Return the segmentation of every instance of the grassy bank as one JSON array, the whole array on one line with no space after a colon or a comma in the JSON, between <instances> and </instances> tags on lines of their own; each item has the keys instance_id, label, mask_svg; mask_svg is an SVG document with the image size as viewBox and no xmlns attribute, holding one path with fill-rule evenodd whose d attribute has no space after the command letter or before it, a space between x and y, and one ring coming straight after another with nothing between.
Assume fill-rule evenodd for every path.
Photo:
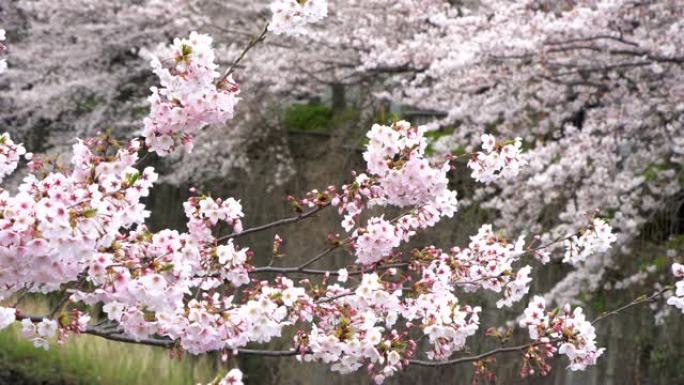
<instances>
[{"instance_id":1,"label":"grassy bank","mask_svg":"<svg viewBox=\"0 0 684 385\"><path fill-rule=\"evenodd\" d=\"M131 385L189 385L209 382L217 374L217 369L210 357L199 358L188 356L178 359L171 358L166 350L152 347L109 341L93 336L81 336L70 338L63 346L53 342L48 351L36 348L20 335L20 325L15 325L0 332L0 385L118 385L122 384Z\"/></svg>"}]
</instances>

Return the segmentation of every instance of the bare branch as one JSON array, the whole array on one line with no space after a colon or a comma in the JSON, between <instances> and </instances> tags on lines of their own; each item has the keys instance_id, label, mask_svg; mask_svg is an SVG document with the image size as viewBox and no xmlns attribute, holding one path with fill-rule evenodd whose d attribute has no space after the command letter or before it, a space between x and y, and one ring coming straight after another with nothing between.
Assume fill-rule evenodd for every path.
<instances>
[{"instance_id":1,"label":"bare branch","mask_svg":"<svg viewBox=\"0 0 684 385\"><path fill-rule=\"evenodd\" d=\"M499 348L483 353L477 355L458 358L449 360L441 361L417 360L409 360L412 365L432 367L451 365L478 361L491 356L506 353L519 352L530 347L554 342L555 341L548 341L544 342L538 341L516 346Z\"/></svg>"},{"instance_id":2,"label":"bare branch","mask_svg":"<svg viewBox=\"0 0 684 385\"><path fill-rule=\"evenodd\" d=\"M246 229L242 231L222 236L217 238L217 242L221 242L226 241L230 239L239 237L253 233L262 231L281 226L288 224L295 223L310 217L314 215L325 208L329 206L329 204L325 204L293 217L286 218L282 219L262 225L251 228Z\"/></svg>"},{"instance_id":3,"label":"bare branch","mask_svg":"<svg viewBox=\"0 0 684 385\"><path fill-rule=\"evenodd\" d=\"M300 273L314 275L328 275L335 276L339 275L339 270L316 269L293 267L278 267L266 266L257 268L250 273L280 273L284 274L293 273ZM348 274L350 276L363 274L366 271L372 270L375 271L387 270L387 269L404 267L408 266L408 262L400 262L396 263L388 264L378 266L372 269L371 268L362 270L349 271Z\"/></svg>"},{"instance_id":4,"label":"bare branch","mask_svg":"<svg viewBox=\"0 0 684 385\"><path fill-rule=\"evenodd\" d=\"M643 295L635 299L629 303L623 306L611 311L602 313L596 318L591 322L594 324L608 318L618 314L623 311L643 303L651 302L661 296L666 292L672 289L672 286L666 286L660 290L648 296Z\"/></svg>"},{"instance_id":5,"label":"bare branch","mask_svg":"<svg viewBox=\"0 0 684 385\"><path fill-rule=\"evenodd\" d=\"M228 68L217 82L219 85L227 79L232 73L236 67L243 59L249 51L259 43L265 39L268 31L269 23L266 23L262 31L258 37L252 38L248 44L241 53L233 62Z\"/></svg>"}]
</instances>

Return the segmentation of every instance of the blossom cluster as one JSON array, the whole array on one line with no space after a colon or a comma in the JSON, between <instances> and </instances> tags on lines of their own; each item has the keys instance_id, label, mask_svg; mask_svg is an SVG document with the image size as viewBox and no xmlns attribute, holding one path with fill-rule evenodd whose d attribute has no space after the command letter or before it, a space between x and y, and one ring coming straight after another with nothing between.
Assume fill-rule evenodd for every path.
<instances>
[{"instance_id":1,"label":"blossom cluster","mask_svg":"<svg viewBox=\"0 0 684 385\"><path fill-rule=\"evenodd\" d=\"M482 309L478 306L473 307L469 305L459 304L459 298L445 285L433 285L427 293L420 294L416 299L406 299L406 309L403 316L410 321L418 323L427 337L431 347L427 352L427 358L437 360L446 360L455 352L461 350L465 347L467 337L474 335L479 327L479 314Z\"/></svg>"},{"instance_id":2,"label":"blossom cluster","mask_svg":"<svg viewBox=\"0 0 684 385\"><path fill-rule=\"evenodd\" d=\"M167 229L152 234L143 224L149 214L140 200L147 195L157 176L150 167L139 172L135 167L141 145L135 140L120 148L107 134L78 143L73 146L72 168L68 169L42 158L34 158L29 165L33 172L25 178L16 195L0 191L0 261L2 267L0 298L5 298L22 289L44 293L59 289L64 283L86 280L94 290L73 292L70 299L90 304L102 303L109 320L118 324L130 336L140 339L157 334L179 339L186 350L195 353L235 346L277 335L286 313L261 301L255 307L268 311L263 315L276 324L271 331L238 333L239 328L256 323L262 327L268 323L257 318L246 322L247 312L232 303L232 298L205 297L187 303L185 297L192 289L211 290L226 281L237 287L249 283L249 251L229 242L217 246L212 230L220 220L240 232L243 213L239 202L230 198L224 200L193 196L184 204L189 223L187 234ZM45 347L54 327L40 323L35 325L24 319L24 333L38 345ZM3 309L3 326L13 320L11 310ZM262 285L263 298L270 298L273 289ZM77 332L83 328L60 325L66 331ZM284 292L290 293L284 280L279 287ZM79 317L80 322L87 322L87 318Z\"/></svg>"},{"instance_id":3,"label":"blossom cluster","mask_svg":"<svg viewBox=\"0 0 684 385\"><path fill-rule=\"evenodd\" d=\"M497 306L510 306L528 293L531 266L515 267L525 250L523 238L511 243L486 224L472 237L468 248L443 251L431 246L414 252L403 273L392 267L382 274L361 271L358 287L350 286L350 272L341 268L337 285L303 280L298 283L279 275L273 282L253 280L250 249L238 245L232 237L219 238L216 231L225 225L240 234L244 215L240 202L232 198L218 199L194 193L184 204L188 232L165 229L152 233L143 223L148 214L140 200L147 195L157 177L152 169L136 170L141 144L135 139L122 147L107 134L74 144L71 170L38 156L28 164L33 172L23 180L16 195L1 192L0 258L6 273L0 276L3 299L20 290L51 292L69 282L87 282L89 288L71 291L69 301L101 306L106 318L130 338L138 340L159 336L176 342L181 349L194 355L217 350L236 350L250 343L264 343L283 335L283 329L300 323L294 342L302 360L330 363L332 369L346 374L365 366L378 384L408 365L418 346L409 331L418 329L430 344L425 353L430 360L445 360L466 346L467 339L478 331L480 307L462 303L456 292L460 288L467 292L483 289L504 294ZM425 157L422 130L400 121L392 126L374 127L366 156L369 174L357 174L354 184L312 192L299 203L321 207L331 204L353 219L352 228L365 208L391 205L412 210L388 222L383 216L371 217L364 227L356 227L350 238L360 268L378 264L395 254L394 250L418 230L434 225L441 216L452 215L456 207L455 193L448 189L446 179L447 167L430 163ZM87 331L89 316L78 313L67 326L48 319L36 322L23 318L24 333L36 346L47 347L48 338ZM13 309L2 309L2 326L13 322L17 316ZM274 248L279 249L284 240L278 236ZM562 349L570 356L570 346Z\"/></svg>"},{"instance_id":4,"label":"blossom cluster","mask_svg":"<svg viewBox=\"0 0 684 385\"><path fill-rule=\"evenodd\" d=\"M356 244L356 254L360 263L367 264L371 264L379 261L390 255L391 251L400 245L402 240L401 233L393 224L381 217L374 217L369 219L363 230L357 231Z\"/></svg>"},{"instance_id":5,"label":"blossom cluster","mask_svg":"<svg viewBox=\"0 0 684 385\"><path fill-rule=\"evenodd\" d=\"M521 327L526 327L532 340L554 345L559 353L567 356L570 362L569 369L574 370L584 370L587 366L595 364L598 357L602 355L605 349L597 347L595 329L591 322L587 321L582 308L571 309L569 304L553 311L546 310L546 302L543 297L535 296L528 305L520 322Z\"/></svg>"},{"instance_id":6,"label":"blossom cluster","mask_svg":"<svg viewBox=\"0 0 684 385\"><path fill-rule=\"evenodd\" d=\"M315 314L317 319L309 333L297 335L296 341L303 353L299 359L306 361L319 361L331 364L331 369L343 373L350 373L365 365L376 381L380 382L404 366L406 358L412 355L414 344L407 342L407 336L394 330L402 308L401 297L402 293L400 288L382 280L376 273L369 273L362 276L360 285L353 291L334 284L327 287L326 298L339 298L333 301L318 304Z\"/></svg>"},{"instance_id":7,"label":"blossom cluster","mask_svg":"<svg viewBox=\"0 0 684 385\"><path fill-rule=\"evenodd\" d=\"M455 352L464 348L467 338L478 331L480 308L461 304L454 291L459 288L469 293L483 289L503 294L497 307L511 306L527 294L531 280L531 266L516 266L524 253L542 254L545 247L525 248L524 236L511 243L494 231L491 225L484 225L464 249L455 247L446 252L431 246L415 251L408 264L414 275L412 289L401 288L401 283L409 278L403 274L392 279L397 273L393 268L388 270L388 280L375 273L361 274L361 283L355 291L336 285L328 286L325 298L342 298L316 305L314 309L314 321L310 332L299 332L296 342L303 354L301 358L306 361L315 360L330 364L333 370L345 373L356 370L365 365L378 384L398 370L413 353L412 339L405 341L402 332L396 328L402 318L407 328L416 327L421 329L432 347L425 352L429 359L445 360ZM452 215L456 208L455 192L448 189L448 164L434 164L424 156L426 145L423 129L401 121L388 126L374 125L368 134L369 142L364 157L367 164L367 173L356 174L354 183L343 186L340 193L332 186L322 192L314 191L299 204L321 207L330 203L345 217L341 225L348 231L353 229L350 239L359 265L380 265L383 260L400 256L395 250L418 230L434 225L440 217ZM411 210L389 221L383 215L370 217L363 226L359 226L361 215L367 208L394 206ZM349 278L349 271L341 268L337 282L346 283ZM393 346L411 346L410 351L394 351ZM377 348L380 336L385 334L384 349ZM411 290L415 295L404 295Z\"/></svg>"},{"instance_id":8,"label":"blossom cluster","mask_svg":"<svg viewBox=\"0 0 684 385\"><path fill-rule=\"evenodd\" d=\"M358 261L364 264L372 264L389 256L391 250L409 239L418 230L433 226L443 217L452 217L457 208L456 192L449 189L448 182L448 173L450 169L448 162L433 164L425 154L427 145L424 127L416 127L405 121L398 121L389 126L375 124L367 134L369 142L363 156L367 166L367 173L357 174L354 184L343 186L343 191L332 202L344 216L342 226L349 232L357 223L363 209L376 206L395 206L403 209L412 208L409 212L391 221L378 217L369 218L366 226L357 228L353 233Z\"/></svg>"},{"instance_id":9,"label":"blossom cluster","mask_svg":"<svg viewBox=\"0 0 684 385\"><path fill-rule=\"evenodd\" d=\"M319 304L315 313L320 319L308 334L300 334L297 339L301 349L306 352L301 358L306 361L315 360L331 364L332 370L347 373L354 371L365 365L377 383L381 383L408 364L408 360L415 352L416 342L408 337L407 332L400 331L402 326L407 328L418 327L427 338L431 347L427 352L429 359L443 360L465 347L467 337L474 335L478 329L480 308L460 304L453 292L453 287L447 284L427 287L418 296L406 296L401 286L389 279L397 271L390 271L390 276L383 279L376 273L363 274L360 285L353 291L336 285L329 285L325 297L339 299Z\"/></svg>"},{"instance_id":10,"label":"blossom cluster","mask_svg":"<svg viewBox=\"0 0 684 385\"><path fill-rule=\"evenodd\" d=\"M32 160L28 166L34 171L24 178L15 196L6 191L0 191L0 262L4 272L0 277L0 298L4 298L20 289L29 287L35 292L47 292L58 289L61 284L76 279L101 248L111 248L119 236L119 231L143 222L149 213L139 201L146 195L157 176L150 167L140 172L134 166L140 144L134 140L124 147L113 150L106 139L96 138L85 142L78 142L73 146L72 170L64 169L52 162L37 158ZM107 147L114 152L106 157L92 153L91 148L103 148Z\"/></svg>"},{"instance_id":11,"label":"blossom cluster","mask_svg":"<svg viewBox=\"0 0 684 385\"><path fill-rule=\"evenodd\" d=\"M616 241L616 237L612 232L612 228L603 220L599 218L594 218L591 222L590 226L582 230L580 236L574 235L563 243L566 248L563 261L568 263L577 264L586 260L588 256L598 253L602 253L607 251L612 243Z\"/></svg>"},{"instance_id":12,"label":"blossom cluster","mask_svg":"<svg viewBox=\"0 0 684 385\"><path fill-rule=\"evenodd\" d=\"M214 240L214 236L211 230L220 222L224 222L229 225L232 225L234 229L241 229L242 225L241 218L243 217L242 208L239 202L230 197L225 201L220 199L216 200L210 197L201 197L191 196L187 201L183 203L184 212L188 221L187 225L189 234L197 242L209 242Z\"/></svg>"},{"instance_id":13,"label":"blossom cluster","mask_svg":"<svg viewBox=\"0 0 684 385\"><path fill-rule=\"evenodd\" d=\"M57 321L53 320L43 320L36 324L32 320L25 318L21 321L22 327L22 335L31 341L35 347L41 347L48 351L49 347L49 343L47 339L55 337L57 335L58 327Z\"/></svg>"},{"instance_id":14,"label":"blossom cluster","mask_svg":"<svg viewBox=\"0 0 684 385\"><path fill-rule=\"evenodd\" d=\"M428 247L418 251L417 259L421 260L428 258L431 262L422 268L422 278L418 283L433 287L438 284L446 288L454 286L460 287L466 292L473 292L482 289L504 294L502 298L497 302L497 307L509 307L524 297L529 290L531 266L527 265L520 267L514 266L525 252L523 236L515 242L509 242L499 234L494 232L491 225L485 224L479 229L478 233L470 238L470 242L467 248L454 247L446 252L433 247Z\"/></svg>"},{"instance_id":15,"label":"blossom cluster","mask_svg":"<svg viewBox=\"0 0 684 385\"><path fill-rule=\"evenodd\" d=\"M678 280L675 285L675 291L674 295L667 299L667 303L680 309L684 314L684 264L674 263L672 266L672 272L675 278L679 279Z\"/></svg>"},{"instance_id":16,"label":"blossom cluster","mask_svg":"<svg viewBox=\"0 0 684 385\"><path fill-rule=\"evenodd\" d=\"M269 25L269 30L277 34L296 35L303 34L306 30L304 27L309 24L318 22L327 16L328 9L327 0L276 0L271 2L272 19Z\"/></svg>"},{"instance_id":17,"label":"blossom cluster","mask_svg":"<svg viewBox=\"0 0 684 385\"><path fill-rule=\"evenodd\" d=\"M161 88L151 87L152 94L149 98L150 110L149 116L144 119L143 135L148 148L162 156L169 155L181 143L188 152L193 148L193 135L208 124L222 124L233 117L234 109L238 101L238 87L231 76L220 77L210 36L193 32L187 39L176 38L171 46L160 49L151 62L154 72L160 78Z\"/></svg>"},{"instance_id":18,"label":"blossom cluster","mask_svg":"<svg viewBox=\"0 0 684 385\"><path fill-rule=\"evenodd\" d=\"M467 337L472 336L478 329L480 308L459 304L459 300L452 292L453 287L442 285L426 290L416 297L404 295L403 289L396 282L381 278L376 272L362 275L360 285L353 291L337 285L329 285L325 297L339 299L319 304L315 314L320 320L314 324L309 334L300 334L297 339L300 349L305 352L301 358L305 361L315 360L331 364L331 369L343 373L350 373L365 365L376 383L381 383L408 364L408 359L415 353L416 343L401 327L418 327L427 338L431 347L427 352L429 359L446 359L454 352L464 348ZM397 271L390 271L391 277Z\"/></svg>"},{"instance_id":19,"label":"blossom cluster","mask_svg":"<svg viewBox=\"0 0 684 385\"><path fill-rule=\"evenodd\" d=\"M99 288L93 292L77 292L72 299L92 304L101 302L108 319L122 326L128 334L140 339L156 333L179 341L184 350L194 354L227 348L235 348L255 340L262 341L278 334L286 312L273 302L267 301L276 289L263 285L257 294L264 299L255 301L253 306L263 312L263 320L247 310L251 302L242 307L234 305L232 296L209 295L205 291L217 288L224 282L238 287L249 283L249 250L240 248L231 241L216 246L211 227L216 224L211 217L203 218L201 205L206 199L191 198L185 205L188 220L189 233L180 233L174 230L163 230L153 234L143 227L118 240L116 253L98 253L91 263L88 273L91 279ZM240 217L241 209L235 201L233 216L222 216L227 222ZM188 301L185 296L193 290L200 290L203 294L199 298ZM292 281L282 281L278 287L286 292ZM248 329L257 322L261 331ZM272 323L271 330L264 327Z\"/></svg>"},{"instance_id":20,"label":"blossom cluster","mask_svg":"<svg viewBox=\"0 0 684 385\"><path fill-rule=\"evenodd\" d=\"M22 144L15 144L8 133L0 134L0 183L4 178L4 177L12 173L16 169L22 155L26 155L30 158Z\"/></svg>"},{"instance_id":21,"label":"blossom cluster","mask_svg":"<svg viewBox=\"0 0 684 385\"><path fill-rule=\"evenodd\" d=\"M494 136L485 133L481 138L483 150L472 156L467 165L472 171L472 177L477 181L484 183L488 183L502 177L507 178L515 177L519 173L520 167L526 165L526 160L521 151L522 142L521 138L517 138L510 143L499 143Z\"/></svg>"}]
</instances>

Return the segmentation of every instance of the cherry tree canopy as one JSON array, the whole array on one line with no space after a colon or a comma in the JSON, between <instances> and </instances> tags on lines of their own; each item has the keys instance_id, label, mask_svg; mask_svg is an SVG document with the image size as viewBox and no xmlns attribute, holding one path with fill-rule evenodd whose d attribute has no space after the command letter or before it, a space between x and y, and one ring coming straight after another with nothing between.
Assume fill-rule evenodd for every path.
<instances>
[{"instance_id":1,"label":"cherry tree canopy","mask_svg":"<svg viewBox=\"0 0 684 385\"><path fill-rule=\"evenodd\" d=\"M434 366L476 362L476 374L491 375L485 358L503 352L520 352L522 376L549 372L548 358L556 354L567 356L569 370L583 370L595 363L605 350L597 345L594 324L638 304L668 295L668 304L684 311L684 267L674 262L660 289L592 320L572 305L577 279L598 283L612 244L626 245L652 213L681 191L681 91L667 83L681 75L681 11L675 3L581 2L557 6L536 2L484 2L471 9L439 1L363 2L329 4L324 0L278 0L271 4L272 19L228 67L220 71L211 36L193 32L151 52L151 66L160 83L151 89L139 136L123 142L106 132L74 143L69 167L54 157L29 153L7 133L0 135L0 181L25 161L29 171L15 191L0 189L0 301L0 329L20 321L24 336L46 350L52 337L61 341L83 332L116 340L162 346L193 354L207 353L279 355L329 364L333 372L348 373L364 368L378 384L409 365ZM190 152L206 126L229 124L245 92L232 76L243 56L270 33L298 42L295 46L269 45L255 58L294 55L307 70L292 67L275 76L254 70L276 92L317 83L366 81L387 90L374 95L444 112L446 117L428 126L414 126L404 120L370 127L363 157L366 164L346 185L323 187L291 200L296 216L245 229L241 201L197 191L184 203L188 231L149 230L144 223L150 214L142 202L159 176L152 167L141 167L141 156ZM481 307L466 294L487 291L498 294L497 308L509 307L527 297L533 267L550 262L553 257L578 268L556 287L556 309L544 297L533 296L518 323L528 331L531 342L455 359L480 328ZM238 240L244 235L307 219L325 208L337 211L345 234L329 234L328 247L295 267L253 266L253 252ZM501 222L483 225L466 246L403 248L414 236L455 215L462 205L449 183L449 173L467 172L483 186L471 200L498 210ZM21 310L22 293L61 293L64 298L48 315L29 315ZM329 270L310 267L339 248L349 255L343 266ZM291 334L291 348L277 352L249 347ZM548 225L539 220L547 206L560 207L558 221ZM242 372L232 369L219 384L241 384ZM17 62L0 61L0 72L12 73ZM429 129L445 133L435 144L428 142ZM319 56L341 49L333 63ZM272 252L277 255L284 241L276 236ZM92 322L100 308L106 319ZM467 169L456 164L467 157Z\"/></svg>"}]
</instances>

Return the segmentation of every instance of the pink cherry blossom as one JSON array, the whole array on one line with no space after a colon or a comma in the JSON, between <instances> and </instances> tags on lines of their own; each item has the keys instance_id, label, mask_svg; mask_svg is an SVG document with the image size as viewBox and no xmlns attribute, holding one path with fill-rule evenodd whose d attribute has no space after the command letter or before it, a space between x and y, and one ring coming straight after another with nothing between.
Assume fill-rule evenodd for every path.
<instances>
[{"instance_id":1,"label":"pink cherry blossom","mask_svg":"<svg viewBox=\"0 0 684 385\"><path fill-rule=\"evenodd\" d=\"M8 133L2 133L0 136L0 183L4 177L12 173L16 169L21 156L26 154L25 148L20 144L15 144L11 139ZM2 66L0 62L0 73Z\"/></svg>"},{"instance_id":2,"label":"pink cherry blossom","mask_svg":"<svg viewBox=\"0 0 684 385\"><path fill-rule=\"evenodd\" d=\"M243 380L242 382L243 376L243 374L239 369L235 368L236 369L231 369L226 375L224 378L222 378L218 385L244 385Z\"/></svg>"},{"instance_id":3,"label":"pink cherry blossom","mask_svg":"<svg viewBox=\"0 0 684 385\"><path fill-rule=\"evenodd\" d=\"M476 180L483 183L488 183L500 177L511 178L517 176L521 167L527 163L526 159L523 155L521 149L522 142L521 138L517 138L511 143L498 143L492 135L484 134L481 138L483 151L478 153L468 162L468 166L472 171L472 177Z\"/></svg>"},{"instance_id":4,"label":"pink cherry blossom","mask_svg":"<svg viewBox=\"0 0 684 385\"><path fill-rule=\"evenodd\" d=\"M596 347L596 336L594 327L586 318L581 307L571 309L570 305L566 305L559 311L550 312L546 310L545 301L542 297L535 296L525 311L524 316L520 321L520 325L528 328L531 340L553 343L557 348L559 354L566 355L570 362L569 366L570 370L585 370L588 366L596 364L597 358L601 356L605 349Z\"/></svg>"},{"instance_id":5,"label":"pink cherry blossom","mask_svg":"<svg viewBox=\"0 0 684 385\"><path fill-rule=\"evenodd\" d=\"M617 240L609 223L597 218L577 233L546 244L550 234L534 235L542 229L530 226L509 236L491 224L482 225L466 244L443 250L433 245L406 246L422 232L455 215L459 204L448 174L461 172L453 156L429 156L427 128L400 121L388 125L374 124L367 134L363 170L353 172L348 184L311 190L303 199L287 198L297 212L294 217L243 230L244 213L239 199L215 198L194 189L183 206L187 221L185 230L147 228L145 222L150 214L143 202L158 178L153 168L140 166L141 140L121 141L106 133L74 143L71 165L62 165L39 156L29 160L27 175L12 192L0 190L0 301L23 292L38 293L66 292L64 308L55 310L59 317L27 317L14 308L0 308L0 329L20 319L24 336L38 347L48 348L49 340L86 333L166 346L194 355L215 351L240 355L244 348L292 336L291 346L279 353L326 364L335 372L349 373L363 369L379 384L412 364L426 359L436 366L469 349L469 343L480 330L481 302L466 293L495 292L498 308L511 307L529 293L535 256L545 262L564 244L564 260L575 265L609 249ZM220 76L210 36L194 33L159 51L152 64L162 86L152 90L150 115L143 121L146 150L169 156L180 144L189 150L197 133L207 124L222 124L232 118L238 91L231 78ZM595 328L579 307L547 311L545 298L534 296L520 321L533 341L523 361L536 354L567 356L571 370L582 370L595 363L604 350L596 346ZM328 248L303 264L290 266L284 241L276 234L272 250L278 260L266 266L254 266L253 249L242 235L310 218L331 205L338 213L343 230L333 229L326 238ZM474 178L502 189L525 172L553 173L534 163L533 154L522 154L522 139L507 140L481 135L482 149L467 162ZM320 20L327 12L326 1L276 1L271 29L275 32L300 33L304 25ZM427 2L423 10L400 2L391 11L412 11L423 25L450 25L444 2ZM5 174L14 171L24 147L12 143L7 134L1 144ZM388 54L396 58L377 58L367 68L386 60L429 63L436 58ZM336 251L338 265L330 270L309 266ZM219 384L242 384L242 373L233 368ZM670 303L681 308L684 280L680 280ZM487 59L481 52L463 51L462 61ZM464 17L452 23L482 23L479 17ZM673 264L675 278L684 278L682 265ZM106 320L90 320L101 313Z\"/></svg>"},{"instance_id":6,"label":"pink cherry blossom","mask_svg":"<svg viewBox=\"0 0 684 385\"><path fill-rule=\"evenodd\" d=\"M612 232L612 228L602 219L596 218L592 220L590 227L582 231L581 235L572 237L564 243L567 249L564 255L563 261L575 264L582 262L590 255L597 253L602 253L608 250L611 244L616 241L616 237Z\"/></svg>"},{"instance_id":7,"label":"pink cherry blossom","mask_svg":"<svg viewBox=\"0 0 684 385\"><path fill-rule=\"evenodd\" d=\"M306 33L306 24L315 23L321 20L327 16L328 9L327 0L276 0L271 2L270 7L272 14L272 18L269 26L269 30L276 34L297 35Z\"/></svg>"},{"instance_id":8,"label":"pink cherry blossom","mask_svg":"<svg viewBox=\"0 0 684 385\"><path fill-rule=\"evenodd\" d=\"M187 39L175 39L172 45L159 50L152 60L151 64L161 83L161 88L153 87L149 99L151 110L149 115L144 121L143 135L150 150L156 152L161 156L169 155L180 143L190 152L193 145L193 136L206 125L223 123L233 118L234 108L238 101L238 87L229 75L225 78L220 76L212 47L212 38L207 35L192 32Z\"/></svg>"}]
</instances>

